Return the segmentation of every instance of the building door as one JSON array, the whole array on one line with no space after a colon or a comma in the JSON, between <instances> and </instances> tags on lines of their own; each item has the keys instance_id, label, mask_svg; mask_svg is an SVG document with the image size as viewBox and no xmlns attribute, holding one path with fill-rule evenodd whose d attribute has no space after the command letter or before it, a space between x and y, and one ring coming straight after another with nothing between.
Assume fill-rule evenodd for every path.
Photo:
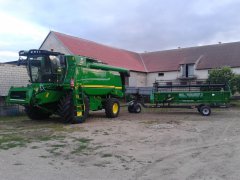
<instances>
[{"instance_id":1,"label":"building door","mask_svg":"<svg viewBox=\"0 0 240 180\"><path fill-rule=\"evenodd\" d=\"M181 66L182 76L183 77L187 77L185 78L192 77L194 76L194 64L184 64Z\"/></svg>"}]
</instances>

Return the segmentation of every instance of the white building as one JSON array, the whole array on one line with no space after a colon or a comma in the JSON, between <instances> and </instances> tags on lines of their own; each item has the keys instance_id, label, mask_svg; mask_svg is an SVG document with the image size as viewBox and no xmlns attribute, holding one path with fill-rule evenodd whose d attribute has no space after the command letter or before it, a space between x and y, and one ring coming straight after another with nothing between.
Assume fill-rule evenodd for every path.
<instances>
[{"instance_id":1,"label":"white building","mask_svg":"<svg viewBox=\"0 0 240 180\"><path fill-rule=\"evenodd\" d=\"M144 53L138 53L103 45L98 43L64 34L57 32L50 31L50 32L39 49L46 50L52 50L68 54L72 54L85 56L97 59L107 64L126 68L130 70L129 86L151 86L155 80L173 80L178 79L182 80L193 79L206 79L208 76L209 69L218 68L224 66L230 66L235 73L240 73L240 42L227 43L214 45L202 46L161 51Z\"/></svg>"}]
</instances>

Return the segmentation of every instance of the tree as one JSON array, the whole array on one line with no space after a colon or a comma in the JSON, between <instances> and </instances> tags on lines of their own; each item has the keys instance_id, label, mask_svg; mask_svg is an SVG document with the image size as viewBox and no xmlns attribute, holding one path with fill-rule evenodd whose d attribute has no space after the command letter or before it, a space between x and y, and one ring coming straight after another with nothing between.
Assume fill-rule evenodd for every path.
<instances>
[{"instance_id":1,"label":"tree","mask_svg":"<svg viewBox=\"0 0 240 180\"><path fill-rule=\"evenodd\" d=\"M233 81L234 86L235 90L235 91L240 93L240 74L235 74Z\"/></svg>"},{"instance_id":2,"label":"tree","mask_svg":"<svg viewBox=\"0 0 240 180\"><path fill-rule=\"evenodd\" d=\"M232 70L230 67L221 67L223 68L214 69L210 71L207 81L211 82L212 83L227 83L229 85L231 90L233 94L238 91L239 93L240 91L240 75L236 75Z\"/></svg>"}]
</instances>

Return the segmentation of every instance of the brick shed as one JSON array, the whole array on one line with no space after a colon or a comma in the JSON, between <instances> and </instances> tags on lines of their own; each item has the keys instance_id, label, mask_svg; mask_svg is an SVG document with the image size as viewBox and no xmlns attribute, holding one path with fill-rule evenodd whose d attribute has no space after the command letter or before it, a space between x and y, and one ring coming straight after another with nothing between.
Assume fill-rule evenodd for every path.
<instances>
[{"instance_id":1,"label":"brick shed","mask_svg":"<svg viewBox=\"0 0 240 180\"><path fill-rule=\"evenodd\" d=\"M5 64L0 64L0 87L1 85L0 92L0 96L7 96L9 89L12 86L26 86L29 82L29 78L27 72L27 70L25 66L20 66Z\"/></svg>"},{"instance_id":2,"label":"brick shed","mask_svg":"<svg viewBox=\"0 0 240 180\"><path fill-rule=\"evenodd\" d=\"M17 86L21 87L22 86L26 86L29 82L29 78L27 72L27 70L25 66L19 66L7 64L0 64L0 116L5 115L15 114L19 111L19 107L17 106L11 106L11 108L8 107L5 103L5 98L8 94L8 92L11 86Z\"/></svg>"}]
</instances>

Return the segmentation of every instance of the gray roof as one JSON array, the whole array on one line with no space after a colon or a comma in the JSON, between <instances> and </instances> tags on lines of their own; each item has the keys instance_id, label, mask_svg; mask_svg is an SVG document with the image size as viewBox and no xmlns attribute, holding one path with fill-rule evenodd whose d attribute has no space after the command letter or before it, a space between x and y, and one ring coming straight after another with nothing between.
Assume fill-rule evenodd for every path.
<instances>
[{"instance_id":1,"label":"gray roof","mask_svg":"<svg viewBox=\"0 0 240 180\"><path fill-rule=\"evenodd\" d=\"M225 66L236 67L240 67L240 42L235 42L231 43L226 43L214 45L200 46L196 47L184 48L172 50L161 51L146 53L141 54L142 57L149 72L170 71L174 71L178 70L181 64L188 64L195 63L198 70L204 69L208 69L217 68Z\"/></svg>"}]
</instances>

